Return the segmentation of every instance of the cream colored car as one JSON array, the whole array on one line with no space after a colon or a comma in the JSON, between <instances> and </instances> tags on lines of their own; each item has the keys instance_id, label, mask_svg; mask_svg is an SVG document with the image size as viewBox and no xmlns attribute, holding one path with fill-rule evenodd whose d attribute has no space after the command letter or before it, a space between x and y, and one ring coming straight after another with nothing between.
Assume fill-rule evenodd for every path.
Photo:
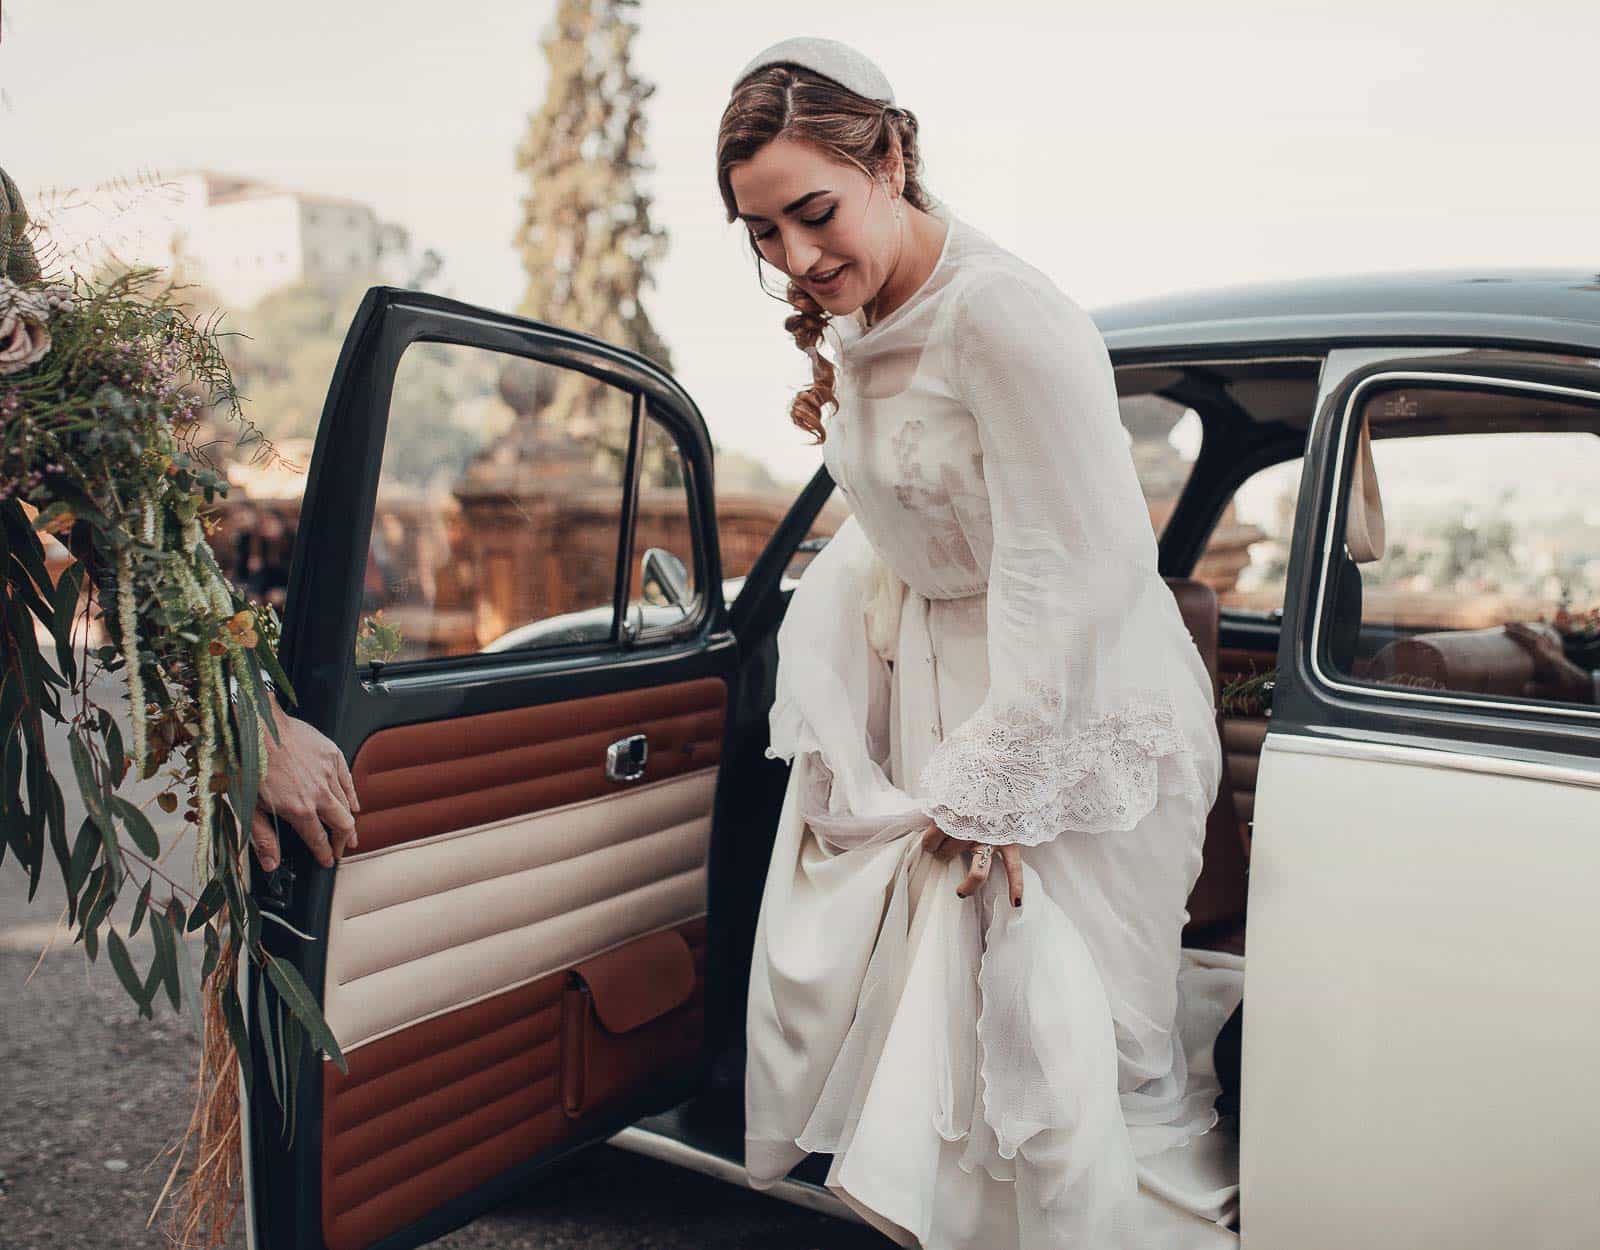
<instances>
[{"instance_id":1,"label":"cream colored car","mask_svg":"<svg viewBox=\"0 0 1600 1250\"><path fill-rule=\"evenodd\" d=\"M1169 583L1217 682L1226 769L1184 942L1246 961L1241 1059L1224 1052L1227 1233L1260 1250L1494 1250L1600 1246L1595 1038L1600 1029L1600 682L1600 278L1540 270L1386 275L1202 292L1098 311ZM569 1152L603 1140L742 1183L742 994L786 766L764 758L776 641L799 548L826 540L832 484L822 469L783 515L714 492L711 441L693 401L655 364L584 336L429 295L375 287L358 312L333 379L308 483L286 610L285 653L304 716L345 747L361 797L360 850L329 871L296 853L256 887L260 904L290 922L266 933L314 989L350 1063L308 1060L289 1149L270 1090L252 1090L248 1161L252 1244L277 1250L399 1250L473 1219ZM484 403L486 375L516 420L482 455L424 483L391 480L382 451L402 422L454 419ZM775 1192L845 1217L813 1155Z\"/></svg>"}]
</instances>

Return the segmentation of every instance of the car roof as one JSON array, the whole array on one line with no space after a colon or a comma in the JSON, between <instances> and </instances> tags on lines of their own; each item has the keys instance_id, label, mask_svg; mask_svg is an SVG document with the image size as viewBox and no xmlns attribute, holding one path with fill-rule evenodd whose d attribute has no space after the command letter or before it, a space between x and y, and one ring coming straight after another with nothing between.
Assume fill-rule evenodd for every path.
<instances>
[{"instance_id":1,"label":"car roof","mask_svg":"<svg viewBox=\"0 0 1600 1250\"><path fill-rule=\"evenodd\" d=\"M1092 309L1091 313L1112 353L1185 351L1198 347L1337 342L1454 341L1600 349L1600 267L1460 268L1310 277L1184 291Z\"/></svg>"}]
</instances>

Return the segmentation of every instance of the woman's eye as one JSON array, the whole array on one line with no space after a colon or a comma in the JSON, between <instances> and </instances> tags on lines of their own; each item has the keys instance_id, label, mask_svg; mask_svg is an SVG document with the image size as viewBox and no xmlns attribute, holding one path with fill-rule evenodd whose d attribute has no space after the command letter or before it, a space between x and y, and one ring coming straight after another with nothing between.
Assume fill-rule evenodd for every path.
<instances>
[{"instance_id":1,"label":"woman's eye","mask_svg":"<svg viewBox=\"0 0 1600 1250\"><path fill-rule=\"evenodd\" d=\"M814 219L801 219L804 225L815 227L824 225L834 217L838 205L833 205L821 216ZM758 242L764 241L776 234L775 230L770 229L759 233L752 231L752 238Z\"/></svg>"}]
</instances>

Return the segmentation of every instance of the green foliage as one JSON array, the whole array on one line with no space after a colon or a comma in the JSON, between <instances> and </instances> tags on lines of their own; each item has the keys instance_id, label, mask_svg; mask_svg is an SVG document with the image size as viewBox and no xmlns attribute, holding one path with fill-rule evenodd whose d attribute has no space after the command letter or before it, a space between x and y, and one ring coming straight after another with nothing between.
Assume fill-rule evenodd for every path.
<instances>
[{"instance_id":1,"label":"green foliage","mask_svg":"<svg viewBox=\"0 0 1600 1250\"><path fill-rule=\"evenodd\" d=\"M204 536L209 510L227 491L227 481L199 442L202 420L217 412L240 427L239 446L271 455L271 443L245 419L215 322L198 323L170 288L153 290L156 270L129 270L104 280L0 279L0 341L34 345L0 363L0 694L0 863L9 855L28 878L31 898L48 866L66 886L69 918L91 961L103 942L119 981L146 1017L162 994L174 1010L197 1006L198 991L180 941L185 930L204 928L208 973L225 941L236 940L281 1000L273 1035L271 1089L288 1108L304 1043L343 1062L312 995L261 947L260 916L248 884L248 822L262 778L272 683L292 702L293 692L276 658L277 620L270 610L251 605L223 578ZM121 789L165 771L169 784L157 800L164 813L176 812L180 793L196 837L195 895L165 875L158 824ZM127 692L131 742L94 693L106 673L117 673ZM69 841L57 767L65 764L88 813ZM126 940L148 923L154 958L142 977ZM52 578L41 533L59 534L73 560ZM126 937L108 924L114 905L125 892L137 895ZM49 758L46 719L67 726L68 761ZM218 987L236 1045L243 1037L232 984ZM90 649L88 625L96 611L111 644Z\"/></svg>"},{"instance_id":2,"label":"green foliage","mask_svg":"<svg viewBox=\"0 0 1600 1250\"><path fill-rule=\"evenodd\" d=\"M1226 715L1261 716L1269 714L1271 705L1271 695L1276 675L1276 667L1263 672L1237 675L1224 684L1219 694L1218 707Z\"/></svg>"},{"instance_id":3,"label":"green foliage","mask_svg":"<svg viewBox=\"0 0 1600 1250\"><path fill-rule=\"evenodd\" d=\"M360 665L376 662L386 662L398 654L404 643L399 627L383 620L383 610L379 609L374 613L363 616L358 632L355 645L355 662Z\"/></svg>"}]
</instances>

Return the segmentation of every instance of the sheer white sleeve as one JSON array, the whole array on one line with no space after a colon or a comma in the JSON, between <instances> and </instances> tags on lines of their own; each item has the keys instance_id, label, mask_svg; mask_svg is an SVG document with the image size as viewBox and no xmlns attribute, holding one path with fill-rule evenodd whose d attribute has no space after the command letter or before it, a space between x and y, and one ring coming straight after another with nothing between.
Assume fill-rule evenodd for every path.
<instances>
[{"instance_id":1,"label":"sheer white sleeve","mask_svg":"<svg viewBox=\"0 0 1600 1250\"><path fill-rule=\"evenodd\" d=\"M985 700L967 720L947 732L920 775L917 792L946 833L980 842L1036 845L1068 829L1097 834L1130 829L1154 807L1160 794L1184 788L1210 804L1220 766L1220 747L1201 755L1183 730L1198 700L1213 709L1210 680L1158 568L1155 537L1119 411L1110 356L1091 317L1043 276L1006 269L980 275L958 293L950 315L951 384L977 422L994 531L987 604L989 684Z\"/></svg>"}]
</instances>

